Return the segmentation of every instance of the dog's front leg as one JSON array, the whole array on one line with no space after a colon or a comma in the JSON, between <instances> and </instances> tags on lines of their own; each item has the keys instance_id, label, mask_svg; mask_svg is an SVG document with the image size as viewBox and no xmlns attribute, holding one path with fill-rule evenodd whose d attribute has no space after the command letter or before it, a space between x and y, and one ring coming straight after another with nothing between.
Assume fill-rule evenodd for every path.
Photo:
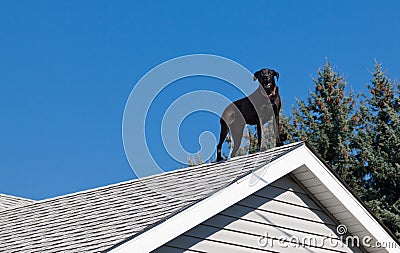
<instances>
[{"instance_id":1,"label":"dog's front leg","mask_svg":"<svg viewBox=\"0 0 400 253\"><path fill-rule=\"evenodd\" d=\"M280 139L280 125L279 112L275 114L275 131L276 147L278 147L283 146L283 142Z\"/></svg>"},{"instance_id":2,"label":"dog's front leg","mask_svg":"<svg viewBox=\"0 0 400 253\"><path fill-rule=\"evenodd\" d=\"M258 153L261 149L262 133L262 125L261 120L258 120L258 122L256 126L257 130L257 136L258 140L257 147L257 151Z\"/></svg>"}]
</instances>

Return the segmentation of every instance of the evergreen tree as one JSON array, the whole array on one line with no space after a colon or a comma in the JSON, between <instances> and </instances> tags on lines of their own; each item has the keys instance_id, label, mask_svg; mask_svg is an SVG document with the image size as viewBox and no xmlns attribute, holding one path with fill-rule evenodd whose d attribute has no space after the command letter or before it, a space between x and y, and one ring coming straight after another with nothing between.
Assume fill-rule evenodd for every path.
<instances>
[{"instance_id":1,"label":"evergreen tree","mask_svg":"<svg viewBox=\"0 0 400 253\"><path fill-rule=\"evenodd\" d=\"M199 165L206 163L207 163L209 162L204 162L201 155L201 152L198 152L197 155L197 160L195 156L196 155L189 155L187 159L188 163L188 167L191 167Z\"/></svg>"},{"instance_id":2,"label":"evergreen tree","mask_svg":"<svg viewBox=\"0 0 400 253\"><path fill-rule=\"evenodd\" d=\"M235 155L239 156L256 153L257 151L257 145L258 141L257 140L257 136L255 132L249 127L251 126L246 125L244 129L242 141L241 146L237 152L237 154Z\"/></svg>"},{"instance_id":3,"label":"evergreen tree","mask_svg":"<svg viewBox=\"0 0 400 253\"><path fill-rule=\"evenodd\" d=\"M365 181L362 194L362 198L366 203L395 234L400 238L400 202L399 198L400 190L400 110L399 87L386 76L382 69L381 64L375 63L375 70L371 82L368 87L370 93L358 110L356 116L358 122L357 136L353 141L358 167L360 169L366 170L368 174L364 179Z\"/></svg>"},{"instance_id":4,"label":"evergreen tree","mask_svg":"<svg viewBox=\"0 0 400 253\"><path fill-rule=\"evenodd\" d=\"M258 140L256 128L257 127L246 125L244 129L243 134L241 145L236 154L236 156L240 156L249 154L253 154L258 152ZM261 152L275 147L275 141L274 117L272 119L266 122L262 127ZM229 133L226 139L228 144L230 150L233 144ZM222 155L226 157L228 155Z\"/></svg>"},{"instance_id":5,"label":"evergreen tree","mask_svg":"<svg viewBox=\"0 0 400 253\"><path fill-rule=\"evenodd\" d=\"M310 92L306 102L297 99L297 107L292 108L292 118L282 117L281 124L281 139L284 141L306 141L317 150L324 160L328 162L333 169L337 171L342 178L357 192L361 190L361 183L359 179L363 177L362 171L353 170L354 161L350 143L355 134L354 130L355 124L353 118L355 102L355 98L352 92L346 95L346 82L343 77L334 70L327 60L325 66L318 70L318 77L313 80L315 86L314 91Z\"/></svg>"}]
</instances>

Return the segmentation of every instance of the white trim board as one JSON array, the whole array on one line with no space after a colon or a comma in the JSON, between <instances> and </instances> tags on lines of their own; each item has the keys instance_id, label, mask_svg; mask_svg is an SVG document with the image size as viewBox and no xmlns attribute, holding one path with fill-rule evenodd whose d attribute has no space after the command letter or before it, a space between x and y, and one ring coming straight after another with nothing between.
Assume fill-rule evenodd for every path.
<instances>
[{"instance_id":1,"label":"white trim board","mask_svg":"<svg viewBox=\"0 0 400 253\"><path fill-rule=\"evenodd\" d=\"M306 145L302 145L254 172L249 174L224 188L210 196L185 209L166 220L133 238L110 250L110 252L120 253L131 252L150 252L224 210L229 207L296 169L302 166L315 175L322 183L348 211L354 215L369 234L373 236L377 241L384 242L396 242L386 231L357 200L325 165L308 149ZM392 248L382 252L400 252L400 248Z\"/></svg>"}]
</instances>

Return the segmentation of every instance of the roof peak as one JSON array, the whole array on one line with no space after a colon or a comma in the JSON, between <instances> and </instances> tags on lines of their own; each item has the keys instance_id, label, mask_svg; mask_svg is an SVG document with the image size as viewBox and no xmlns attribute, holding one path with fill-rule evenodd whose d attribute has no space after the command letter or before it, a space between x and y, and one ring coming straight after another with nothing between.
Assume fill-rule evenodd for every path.
<instances>
[{"instance_id":1,"label":"roof peak","mask_svg":"<svg viewBox=\"0 0 400 253\"><path fill-rule=\"evenodd\" d=\"M296 142L292 143L279 147L277 147L260 152L241 156L238 156L222 162L217 162L205 163L198 165L189 167L179 168L172 170L163 172L163 173L151 175L145 177L139 178L135 178L133 179L96 187L80 191L68 193L66 194L57 196L35 201L35 203L40 203L57 199L65 197L73 196L98 190L120 186L134 182L139 181L145 180L149 180L153 179L162 175L166 175L176 173L181 173L186 171L190 171L200 169L206 167L224 165L222 164L231 163L240 160L244 160L252 157L253 156L262 155L266 154L271 153L277 150L292 148L295 146L299 146L304 145L304 142Z\"/></svg>"},{"instance_id":2,"label":"roof peak","mask_svg":"<svg viewBox=\"0 0 400 253\"><path fill-rule=\"evenodd\" d=\"M0 212L6 210L13 209L21 206L25 206L35 202L34 200L29 199L11 195L0 193Z\"/></svg>"}]
</instances>

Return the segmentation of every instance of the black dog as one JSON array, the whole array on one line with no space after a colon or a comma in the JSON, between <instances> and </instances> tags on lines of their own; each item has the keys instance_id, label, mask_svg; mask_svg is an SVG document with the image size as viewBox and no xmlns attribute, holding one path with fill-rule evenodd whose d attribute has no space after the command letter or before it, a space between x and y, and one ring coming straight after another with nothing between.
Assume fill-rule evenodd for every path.
<instances>
[{"instance_id":1,"label":"black dog","mask_svg":"<svg viewBox=\"0 0 400 253\"><path fill-rule=\"evenodd\" d=\"M275 117L275 130L276 146L282 146L283 144L279 137L279 114L281 106L281 101L278 89L275 83L274 77L279 78L279 73L273 70L265 68L256 72L254 75L253 80L258 80L260 84L258 89L247 97L243 98L232 103L225 109L220 119L221 129L219 142L217 146L217 161L222 161L221 148L229 130L233 139L234 145L232 150L231 157L234 157L240 145L245 124L256 125L257 129L258 143L257 149L260 150L261 144L262 125L268 121L272 116L272 112ZM272 105L273 112L270 111L271 105Z\"/></svg>"}]
</instances>

